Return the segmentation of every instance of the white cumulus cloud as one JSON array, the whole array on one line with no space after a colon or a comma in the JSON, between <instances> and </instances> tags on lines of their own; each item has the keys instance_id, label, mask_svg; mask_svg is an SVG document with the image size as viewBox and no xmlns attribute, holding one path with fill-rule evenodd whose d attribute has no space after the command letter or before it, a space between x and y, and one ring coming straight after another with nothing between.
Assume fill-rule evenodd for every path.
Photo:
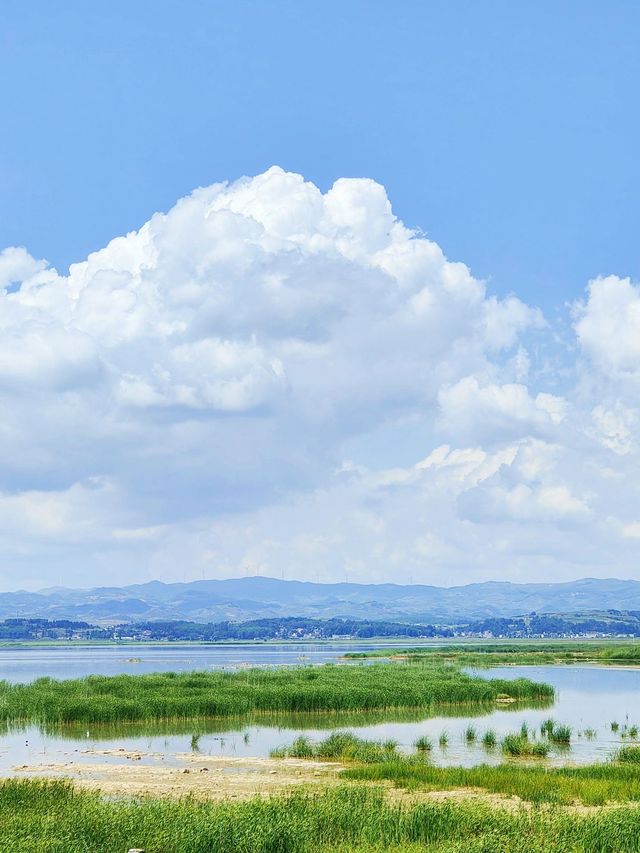
<instances>
[{"instance_id":1,"label":"white cumulus cloud","mask_svg":"<svg viewBox=\"0 0 640 853\"><path fill-rule=\"evenodd\" d=\"M370 179L339 179L325 194L304 178L275 167L256 177L199 188L131 233L119 237L62 273L14 246L0 252L0 506L6 530L2 586L30 585L46 576L84 585L102 581L106 566L115 581L242 573L250 569L312 578L426 580L437 583L554 572L574 576L606 556L606 574L629 571L634 526L640 516L637 471L638 418L632 384L640 362L639 287L615 276L590 282L586 300L575 308L575 333L581 356L563 351L556 371L540 364L529 337L554 338L540 311L513 296L499 300L463 263L450 261L436 243L398 220L383 187ZM371 449L372 436L384 436L384 462ZM585 546L584 524L589 524L593 542Z\"/></svg>"}]
</instances>

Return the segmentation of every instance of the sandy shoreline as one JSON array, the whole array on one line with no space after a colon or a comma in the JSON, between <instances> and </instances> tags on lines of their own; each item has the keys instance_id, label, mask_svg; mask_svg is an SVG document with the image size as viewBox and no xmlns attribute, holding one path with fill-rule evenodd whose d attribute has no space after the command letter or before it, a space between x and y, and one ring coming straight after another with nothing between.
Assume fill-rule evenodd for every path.
<instances>
[{"instance_id":1,"label":"sandy shoreline","mask_svg":"<svg viewBox=\"0 0 640 853\"><path fill-rule=\"evenodd\" d=\"M84 789L100 791L108 795L151 795L177 798L189 795L212 799L246 799L258 796L268 796L303 785L335 783L343 764L297 759L245 758L224 757L214 758L187 753L174 755L176 764L160 766L136 763L143 756L149 758L156 757L150 753L123 753L118 750L93 751L87 750L87 754L118 756L135 763L77 762L25 765L12 767L14 777L65 778Z\"/></svg>"}]
</instances>

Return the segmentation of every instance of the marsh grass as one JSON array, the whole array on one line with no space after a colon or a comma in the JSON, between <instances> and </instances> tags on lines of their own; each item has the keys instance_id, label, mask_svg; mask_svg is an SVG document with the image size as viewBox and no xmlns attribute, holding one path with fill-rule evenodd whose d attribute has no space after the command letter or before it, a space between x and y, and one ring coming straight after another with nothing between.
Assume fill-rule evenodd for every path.
<instances>
[{"instance_id":1,"label":"marsh grass","mask_svg":"<svg viewBox=\"0 0 640 853\"><path fill-rule=\"evenodd\" d=\"M571 740L572 730L570 726L565 724L555 724L548 735L550 740L559 744L569 744Z\"/></svg>"},{"instance_id":2,"label":"marsh grass","mask_svg":"<svg viewBox=\"0 0 640 853\"><path fill-rule=\"evenodd\" d=\"M550 741L556 741L554 733L558 732L561 739L566 735L564 729L569 727L560 727L551 719L547 719L540 725L540 730L543 740L536 740L534 731L523 721L519 732L506 734L501 743L502 751L507 755L516 757L545 758L550 751Z\"/></svg>"},{"instance_id":3,"label":"marsh grass","mask_svg":"<svg viewBox=\"0 0 640 853\"><path fill-rule=\"evenodd\" d=\"M491 749L495 747L497 743L497 738L495 732L492 730L487 730L482 737L482 741L484 748Z\"/></svg>"},{"instance_id":4,"label":"marsh grass","mask_svg":"<svg viewBox=\"0 0 640 853\"><path fill-rule=\"evenodd\" d=\"M616 760L627 764L640 765L640 746L624 746L618 750L615 756Z\"/></svg>"},{"instance_id":5,"label":"marsh grass","mask_svg":"<svg viewBox=\"0 0 640 853\"><path fill-rule=\"evenodd\" d=\"M572 730L570 726L565 724L560 724L550 718L544 721L540 727L540 733L550 741L558 745L566 745L570 744L572 734ZM593 730L587 730L594 733Z\"/></svg>"},{"instance_id":6,"label":"marsh grass","mask_svg":"<svg viewBox=\"0 0 640 853\"><path fill-rule=\"evenodd\" d=\"M314 742L304 736L298 737L290 747L283 747L272 751L271 756L275 758L295 758L329 760L353 761L365 763L382 762L401 757L397 750L397 742L392 740L381 742L363 740L348 732L335 732L321 742Z\"/></svg>"},{"instance_id":7,"label":"marsh grass","mask_svg":"<svg viewBox=\"0 0 640 853\"><path fill-rule=\"evenodd\" d=\"M549 744L544 741L535 741L530 739L527 735L523 735L522 731L518 733L511 733L504 736L501 744L502 750L505 754L516 757L529 757L542 758L547 756L550 750Z\"/></svg>"},{"instance_id":8,"label":"marsh grass","mask_svg":"<svg viewBox=\"0 0 640 853\"><path fill-rule=\"evenodd\" d=\"M440 767L406 758L397 759L384 763L350 768L342 775L348 779L377 782L392 781L397 787L409 790L441 790L466 788L479 789L508 796L515 795L526 801L537 803L552 803L570 805L576 802L596 806L612 803L640 802L640 748L628 747L622 749L638 750L634 755L618 756L621 763L607 763L578 767L549 767L534 765L507 763L494 766L482 765L471 768L453 767Z\"/></svg>"},{"instance_id":9,"label":"marsh grass","mask_svg":"<svg viewBox=\"0 0 640 853\"><path fill-rule=\"evenodd\" d=\"M253 800L241 803L143 798L135 800L103 800L98 794L77 791L64 782L7 781L0 784L0 850L7 853L114 853L136 847L151 853L313 853L501 853L587 853L631 853L638 850L638 809L619 805L594 814L563 810L555 804L543 809L507 810L476 802L423 803L412 805L392 803L382 788L350 783L317 792L298 792L288 797ZM420 768L427 774L435 770L423 763Z\"/></svg>"},{"instance_id":10,"label":"marsh grass","mask_svg":"<svg viewBox=\"0 0 640 853\"><path fill-rule=\"evenodd\" d=\"M555 722L552 718L548 718L541 723L540 729L540 733L544 736L549 736L553 730Z\"/></svg>"},{"instance_id":11,"label":"marsh grass","mask_svg":"<svg viewBox=\"0 0 640 853\"><path fill-rule=\"evenodd\" d=\"M86 678L59 681L44 677L29 684L10 684L0 681L0 721L28 721L42 724L111 723L127 721L201 719L257 713L308 713L450 707L494 702L503 693L520 700L553 699L553 688L524 679L488 680L469 675L452 666L439 664L405 663L380 663L363 667L330 665L268 670L255 668L233 673L220 672L164 673L145 675L91 676Z\"/></svg>"},{"instance_id":12,"label":"marsh grass","mask_svg":"<svg viewBox=\"0 0 640 853\"><path fill-rule=\"evenodd\" d=\"M524 642L466 644L432 647L412 647L394 650L393 656L413 660L427 660L456 663L461 666L488 667L505 664L523 665L532 664L551 664L574 663L584 661L617 664L640 662L640 644L630 643L555 642ZM370 652L352 653L345 655L351 658L389 657L389 650L375 650Z\"/></svg>"}]
</instances>

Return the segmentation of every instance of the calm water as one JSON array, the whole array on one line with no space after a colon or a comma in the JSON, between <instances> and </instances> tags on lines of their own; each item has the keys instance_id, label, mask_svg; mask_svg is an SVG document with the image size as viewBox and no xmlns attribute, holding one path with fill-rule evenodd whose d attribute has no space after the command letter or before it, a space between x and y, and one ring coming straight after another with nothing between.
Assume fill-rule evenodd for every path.
<instances>
[{"instance_id":1,"label":"calm water","mask_svg":"<svg viewBox=\"0 0 640 853\"><path fill-rule=\"evenodd\" d=\"M26 683L43 676L58 678L72 678L93 675L139 674L152 672L234 668L245 666L279 666L323 663L339 658L349 651L358 652L384 647L406 648L407 640L395 643L370 643L230 644L205 646L172 644L111 646L70 646L31 648L0 648L0 679L18 683ZM421 644L411 641L412 646Z\"/></svg>"},{"instance_id":2,"label":"calm water","mask_svg":"<svg viewBox=\"0 0 640 853\"><path fill-rule=\"evenodd\" d=\"M622 725L640 724L640 669L581 666L502 667L478 671L482 677L516 678L521 676L550 683L556 688L557 698L551 707L526 708L509 706L463 717L441 716L429 718L420 713L319 718L292 717L242 724L233 720L181 728L156 726L155 730L132 726L114 731L96 729L68 731L66 737L43 733L34 727L0 736L0 773L6 775L22 765L138 761L143 764L180 764L194 750L205 756L264 757L277 747L290 744L301 733L318 740L339 727L371 740L394 739L408 752L418 736L427 734L434 743L432 759L436 764L471 765L484 762L497 763L503 760L499 748L488 752L479 743L467 745L463 734L468 725L475 725L479 738L491 727L499 736L518 729L523 722L537 730L543 720L551 716L559 722L571 724L574 733L570 751L555 750L550 757L551 763L585 763L607 759L623 740L609 728L614 719ZM93 672L156 671L165 660L169 669L215 666L237 666L245 663L297 663L303 654L307 663L334 659L348 649L366 649L375 644L324 646L276 646L164 649L146 648L136 654L144 659L130 671L122 657L131 653L118 648L66 652L66 676ZM45 663L38 662L41 651L25 650L30 676L59 673L47 651ZM22 652L15 651L4 663L4 677L17 665ZM448 746L441 750L437 741L444 730L448 735ZM596 732L592 737L584 733L588 728ZM92 663L82 655L95 655ZM28 680L23 667L21 680Z\"/></svg>"}]
</instances>

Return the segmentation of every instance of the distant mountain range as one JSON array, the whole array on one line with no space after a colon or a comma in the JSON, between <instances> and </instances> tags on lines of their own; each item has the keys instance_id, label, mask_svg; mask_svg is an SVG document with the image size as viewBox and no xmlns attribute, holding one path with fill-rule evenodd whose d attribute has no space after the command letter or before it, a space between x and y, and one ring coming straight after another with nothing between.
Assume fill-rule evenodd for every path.
<instances>
[{"instance_id":1,"label":"distant mountain range","mask_svg":"<svg viewBox=\"0 0 640 853\"><path fill-rule=\"evenodd\" d=\"M564 583L534 583L486 582L448 588L424 585L365 584L346 583L327 584L259 577L166 584L158 581L121 587L100 587L91 590L55 588L33 593L24 591L0 593L0 619L17 617L82 620L96 624L113 624L154 620L191 620L200 622L239 621L261 618L295 616L379 619L450 625L494 617L502 618L531 613L571 613L611 609L640 610L640 581L590 578Z\"/></svg>"}]
</instances>

